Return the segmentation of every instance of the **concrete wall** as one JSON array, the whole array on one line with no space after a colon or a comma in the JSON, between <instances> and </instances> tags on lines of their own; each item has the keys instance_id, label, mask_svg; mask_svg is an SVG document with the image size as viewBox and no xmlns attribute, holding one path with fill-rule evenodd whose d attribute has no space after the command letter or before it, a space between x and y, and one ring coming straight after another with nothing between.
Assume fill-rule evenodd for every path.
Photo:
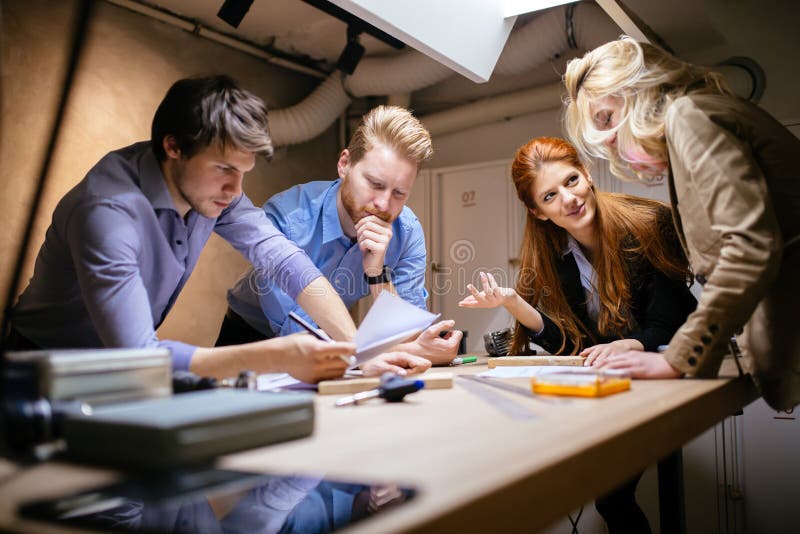
<instances>
[{"instance_id":1,"label":"concrete wall","mask_svg":"<svg viewBox=\"0 0 800 534\"><path fill-rule=\"evenodd\" d=\"M255 58L105 2L98 2L79 70L34 233L21 289L27 284L34 259L57 201L107 152L149 137L151 117L170 84L185 76L223 72L239 80L242 85L262 97L270 108L282 108L300 101L317 85L318 80L273 66ZM2 147L0 151L0 211L6 224L0 238L0 267L3 295L9 282L10 273L49 133L62 80L75 2L63 0L18 0L3 2L3 42ZM212 236L190 281L158 335L199 344L213 344L225 307L224 294L247 265L245 260L219 237ZM245 180L245 190L256 205L263 203L269 196L298 182L334 177L338 144L335 126L311 142L278 151L272 164L261 160Z\"/></svg>"}]
</instances>

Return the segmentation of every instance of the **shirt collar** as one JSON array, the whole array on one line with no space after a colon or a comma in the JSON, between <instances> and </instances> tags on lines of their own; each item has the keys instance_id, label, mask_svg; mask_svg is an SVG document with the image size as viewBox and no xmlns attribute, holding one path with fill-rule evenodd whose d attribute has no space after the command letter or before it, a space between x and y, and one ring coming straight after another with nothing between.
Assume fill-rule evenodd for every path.
<instances>
[{"instance_id":1,"label":"shirt collar","mask_svg":"<svg viewBox=\"0 0 800 534\"><path fill-rule=\"evenodd\" d=\"M170 209L177 212L172 198L167 188L165 178L160 167L160 165L149 143L141 159L140 168L140 186L143 193L155 209Z\"/></svg>"},{"instance_id":2,"label":"shirt collar","mask_svg":"<svg viewBox=\"0 0 800 534\"><path fill-rule=\"evenodd\" d=\"M568 232L566 245L561 252L562 258L568 254L571 253L576 256L584 256L583 252L578 243Z\"/></svg>"},{"instance_id":3,"label":"shirt collar","mask_svg":"<svg viewBox=\"0 0 800 534\"><path fill-rule=\"evenodd\" d=\"M350 241L350 238L344 234L338 212L337 203L337 198L341 183L341 179L337 179L327 191L323 199L322 214L322 228L323 232L322 237L325 243L344 238Z\"/></svg>"}]
</instances>

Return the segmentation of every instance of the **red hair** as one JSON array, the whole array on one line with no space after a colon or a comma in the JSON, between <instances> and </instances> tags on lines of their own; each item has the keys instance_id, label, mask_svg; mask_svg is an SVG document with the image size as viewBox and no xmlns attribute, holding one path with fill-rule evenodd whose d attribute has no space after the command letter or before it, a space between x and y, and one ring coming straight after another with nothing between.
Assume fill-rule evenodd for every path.
<instances>
[{"instance_id":1,"label":"red hair","mask_svg":"<svg viewBox=\"0 0 800 534\"><path fill-rule=\"evenodd\" d=\"M626 259L639 254L670 278L689 281L691 277L687 260L675 237L670 208L662 202L622 194L595 192L597 200L595 227L599 234L598 247L590 261L597 275L600 309L598 317L597 332L622 337L630 329L632 320L629 307L631 291ZM561 162L572 166L588 178L586 169L572 144L560 138L540 137L532 140L518 150L511 168L511 173L518 196L528 209L526 225L520 253L520 272L516 290L523 299L553 320L565 338L557 353L564 351L567 340L571 341L576 354L583 349L583 338L588 337L592 343L597 343L587 326L582 324L570 307L563 292L557 270L557 263L567 243L567 232L550 221L541 221L529 211L536 207L533 197L533 184L546 164ZM518 322L515 329L511 354L528 353L528 335Z\"/></svg>"}]
</instances>

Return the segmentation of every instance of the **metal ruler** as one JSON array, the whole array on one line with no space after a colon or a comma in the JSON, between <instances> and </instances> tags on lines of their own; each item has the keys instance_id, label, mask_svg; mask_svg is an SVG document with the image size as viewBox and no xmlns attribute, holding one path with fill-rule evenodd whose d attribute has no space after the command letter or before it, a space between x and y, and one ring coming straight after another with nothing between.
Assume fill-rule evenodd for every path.
<instances>
[{"instance_id":1,"label":"metal ruler","mask_svg":"<svg viewBox=\"0 0 800 534\"><path fill-rule=\"evenodd\" d=\"M492 389L493 387L504 386L499 389L513 388L508 390L518 394L525 390L516 386L509 384L490 383L485 380L473 375L459 375L458 378L465 379L459 384L468 391L491 405L496 409L513 419L520 420L530 420L538 417L524 405ZM533 397L530 391L528 397Z\"/></svg>"},{"instance_id":2,"label":"metal ruler","mask_svg":"<svg viewBox=\"0 0 800 534\"><path fill-rule=\"evenodd\" d=\"M477 375L460 375L461 378L466 378L499 389L513 393L542 402L550 404L561 404L570 403L569 399L564 398L543 396L534 394L531 389L502 381L502 379L498 379L486 377L481 377Z\"/></svg>"}]
</instances>

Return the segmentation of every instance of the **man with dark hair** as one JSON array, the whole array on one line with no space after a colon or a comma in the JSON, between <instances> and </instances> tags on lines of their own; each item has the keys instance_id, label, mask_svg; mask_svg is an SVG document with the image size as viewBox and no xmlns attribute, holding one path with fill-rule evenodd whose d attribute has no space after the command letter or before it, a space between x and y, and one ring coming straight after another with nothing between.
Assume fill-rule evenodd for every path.
<instances>
[{"instance_id":1,"label":"man with dark hair","mask_svg":"<svg viewBox=\"0 0 800 534\"><path fill-rule=\"evenodd\" d=\"M13 311L11 348L165 347L171 350L174 370L187 369L201 375L225 377L247 368L258 372L285 371L306 382L343 375L346 356L353 353L354 324L339 296L304 253L275 228L242 192L242 177L255 166L255 154L272 155L266 109L262 101L224 76L180 80L171 87L153 118L152 139L109 153L59 202L36 261L34 275ZM301 305L315 321L339 342L325 343L305 334L229 347L202 348L175 341L157 339L155 332L177 299L212 231L220 235ZM401 352L369 361L364 371L376 373L398 366L422 369L429 363Z\"/></svg>"}]
</instances>

